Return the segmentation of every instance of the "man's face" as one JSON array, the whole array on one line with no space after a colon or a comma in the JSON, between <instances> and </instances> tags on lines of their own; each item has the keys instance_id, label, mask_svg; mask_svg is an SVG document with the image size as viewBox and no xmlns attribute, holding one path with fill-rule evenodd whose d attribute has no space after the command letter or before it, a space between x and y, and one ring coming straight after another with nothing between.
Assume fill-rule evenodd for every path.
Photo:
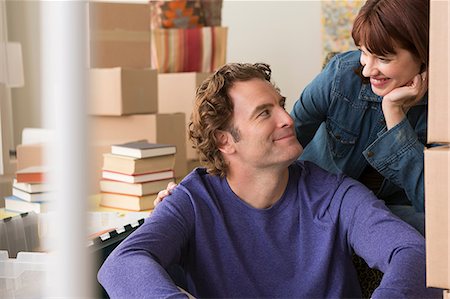
<instances>
[{"instance_id":1,"label":"man's face","mask_svg":"<svg viewBox=\"0 0 450 299\"><path fill-rule=\"evenodd\" d=\"M234 110L232 124L240 138L234 138L233 145L238 158L244 167L264 168L269 167L285 167L297 159L303 150L296 137L292 119L284 108L285 100L269 82L259 79L253 79L249 81L235 83L230 90L229 94L233 102Z\"/></svg>"}]
</instances>

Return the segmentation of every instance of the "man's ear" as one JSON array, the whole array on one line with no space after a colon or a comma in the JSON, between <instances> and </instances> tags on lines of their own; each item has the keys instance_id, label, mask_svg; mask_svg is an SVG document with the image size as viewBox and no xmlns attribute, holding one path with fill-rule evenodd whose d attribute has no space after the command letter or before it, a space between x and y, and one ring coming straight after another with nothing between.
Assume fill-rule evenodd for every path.
<instances>
[{"instance_id":1,"label":"man's ear","mask_svg":"<svg viewBox=\"0 0 450 299\"><path fill-rule=\"evenodd\" d=\"M215 133L215 134L217 142L217 146L220 151L225 154L229 154L234 152L234 144L233 139L230 133L226 131L220 130Z\"/></svg>"}]
</instances>

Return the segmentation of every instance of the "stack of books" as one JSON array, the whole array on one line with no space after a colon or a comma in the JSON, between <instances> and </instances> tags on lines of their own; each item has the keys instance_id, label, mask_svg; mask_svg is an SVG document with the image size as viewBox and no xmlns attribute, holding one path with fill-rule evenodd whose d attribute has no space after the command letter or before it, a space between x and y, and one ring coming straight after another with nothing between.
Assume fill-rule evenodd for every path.
<instances>
[{"instance_id":1,"label":"stack of books","mask_svg":"<svg viewBox=\"0 0 450 299\"><path fill-rule=\"evenodd\" d=\"M102 173L102 178L100 182L101 197L100 206L136 211L148 210L153 208L153 202L158 192L166 188L167 184L175 180L175 175L174 170L176 147L175 145L160 144L150 143L146 141L138 141L111 146L111 153L104 154Z\"/></svg>"},{"instance_id":2,"label":"stack of books","mask_svg":"<svg viewBox=\"0 0 450 299\"><path fill-rule=\"evenodd\" d=\"M52 210L52 194L50 193L51 189L49 184L45 182L46 173L48 173L48 169L44 166L31 166L22 169L16 172L16 177L13 182L12 195L5 197L5 208L6 210L20 213L33 211L37 213L47 212Z\"/></svg>"}]
</instances>

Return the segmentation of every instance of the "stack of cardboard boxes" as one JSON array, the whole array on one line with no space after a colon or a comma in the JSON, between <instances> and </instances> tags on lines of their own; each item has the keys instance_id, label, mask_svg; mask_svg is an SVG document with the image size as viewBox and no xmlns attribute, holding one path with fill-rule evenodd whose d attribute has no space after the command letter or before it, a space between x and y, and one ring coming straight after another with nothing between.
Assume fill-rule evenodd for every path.
<instances>
[{"instance_id":1,"label":"stack of cardboard boxes","mask_svg":"<svg viewBox=\"0 0 450 299\"><path fill-rule=\"evenodd\" d=\"M429 101L428 130L428 143L436 146L425 150L425 191L427 272L427 286L446 289L443 298L450 298L448 290L450 286L450 90L449 61L450 49L449 45L450 37L449 23L450 19L450 0L431 0L430 23Z\"/></svg>"},{"instance_id":2,"label":"stack of cardboard boxes","mask_svg":"<svg viewBox=\"0 0 450 299\"><path fill-rule=\"evenodd\" d=\"M187 73L162 73L158 74L158 108L161 113L173 113L180 112L184 113L184 126L187 130L195 98L196 89L206 78L210 74L208 73L185 72ZM199 165L199 161L198 155L186 133L185 143L188 169L190 170ZM177 85L177 89L173 87Z\"/></svg>"},{"instance_id":3,"label":"stack of cardboard boxes","mask_svg":"<svg viewBox=\"0 0 450 299\"><path fill-rule=\"evenodd\" d=\"M93 193L98 193L98 185L101 175L103 153L109 152L111 144L116 144L145 139L154 143L174 144L177 148L176 160L174 169L176 178L180 179L187 174L186 138L185 115L179 110L174 111L158 109L158 77L157 70L150 68L151 47L150 42L150 9L148 4L91 2L88 4L89 26L89 102L91 149L90 161L92 177L90 187ZM185 92L184 97L177 98L177 105L181 105L189 93ZM179 81L169 87L175 90ZM190 94L193 98L193 87Z\"/></svg>"}]
</instances>

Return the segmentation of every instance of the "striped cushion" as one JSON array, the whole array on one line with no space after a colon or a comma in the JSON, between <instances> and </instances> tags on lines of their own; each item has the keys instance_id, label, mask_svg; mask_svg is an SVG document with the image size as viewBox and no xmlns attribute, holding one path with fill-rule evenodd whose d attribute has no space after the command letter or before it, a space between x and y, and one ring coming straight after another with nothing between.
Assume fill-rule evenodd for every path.
<instances>
[{"instance_id":1,"label":"striped cushion","mask_svg":"<svg viewBox=\"0 0 450 299\"><path fill-rule=\"evenodd\" d=\"M156 68L161 73L184 72L212 72L226 62L227 31L227 27L200 27L202 28L179 29L175 28L169 29L152 29L152 68Z\"/></svg>"}]
</instances>

